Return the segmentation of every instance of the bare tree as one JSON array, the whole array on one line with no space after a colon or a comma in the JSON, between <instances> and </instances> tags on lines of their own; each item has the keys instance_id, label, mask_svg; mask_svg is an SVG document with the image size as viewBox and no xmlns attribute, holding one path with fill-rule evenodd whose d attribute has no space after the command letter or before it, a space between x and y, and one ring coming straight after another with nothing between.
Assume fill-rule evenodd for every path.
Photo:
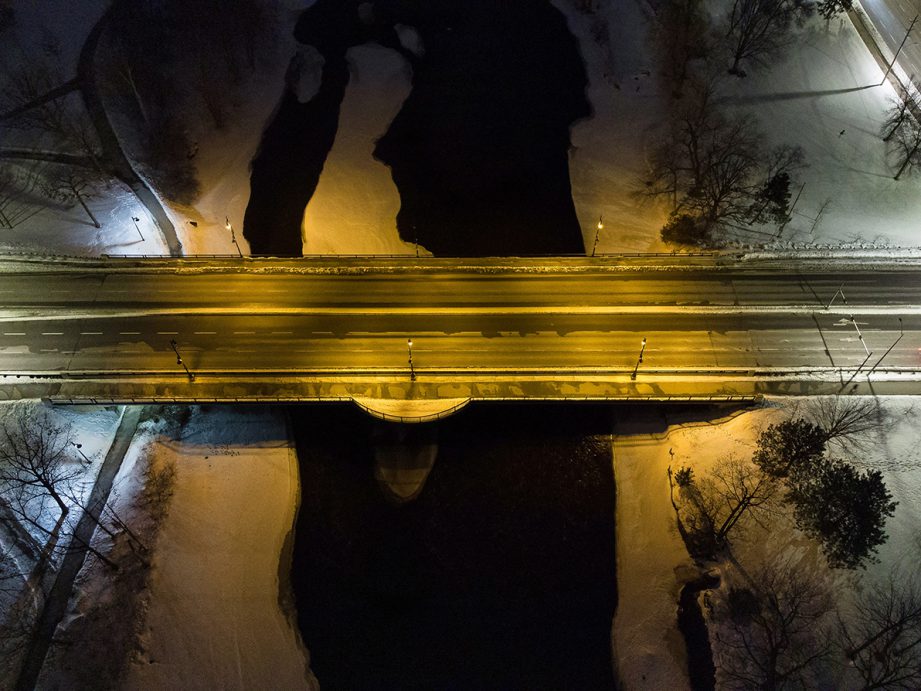
<instances>
[{"instance_id":1,"label":"bare tree","mask_svg":"<svg viewBox=\"0 0 921 691\"><path fill-rule=\"evenodd\" d=\"M765 149L762 133L756 120L749 114L726 116L715 106L716 84L711 77L708 81L694 80L669 123L657 136L657 142L649 155L649 170L641 195L654 198L664 196L673 200L672 220L662 230L663 240L684 242L695 241L704 244L710 241L712 229L721 223L750 221L754 205L776 204L776 200L764 197L764 192L770 180L801 165L803 152L797 147L780 147L772 151Z\"/></svg>"},{"instance_id":2,"label":"bare tree","mask_svg":"<svg viewBox=\"0 0 921 691\"><path fill-rule=\"evenodd\" d=\"M856 602L851 616L846 620L839 618L839 628L842 645L846 656L863 681L863 689L921 689L921 582L918 575L893 574L885 584L872 589Z\"/></svg>"},{"instance_id":3,"label":"bare tree","mask_svg":"<svg viewBox=\"0 0 921 691\"><path fill-rule=\"evenodd\" d=\"M59 50L55 42L50 41L40 57L19 54L18 59L5 66L2 94L5 113L1 123L8 128L33 135L33 149L44 152L53 151L79 155L91 161L93 166L102 171L102 156L97 135L85 111L79 102L67 96L78 89L75 81L60 83L59 75L63 72L59 59Z\"/></svg>"},{"instance_id":4,"label":"bare tree","mask_svg":"<svg viewBox=\"0 0 921 691\"><path fill-rule=\"evenodd\" d=\"M46 195L55 200L69 206L78 203L96 228L101 228L101 224L87 204L87 200L94 196L96 187L103 182L102 178L89 169L71 167L63 168L58 166L56 171L47 176L42 187Z\"/></svg>"},{"instance_id":5,"label":"bare tree","mask_svg":"<svg viewBox=\"0 0 921 691\"><path fill-rule=\"evenodd\" d=\"M840 448L853 454L865 452L872 436L887 432L896 421L888 416L876 400L865 397L843 396L811 397L801 409L804 416L812 420L823 432L826 443L837 444Z\"/></svg>"},{"instance_id":6,"label":"bare tree","mask_svg":"<svg viewBox=\"0 0 921 691\"><path fill-rule=\"evenodd\" d=\"M74 536L70 519L74 489L84 472L82 464L73 457L72 450L75 446L72 428L55 423L44 410L35 416L20 412L0 426L0 494L5 499L9 512L0 514L0 520L17 522L42 539L44 547L37 570L41 570L50 562L61 544L66 544L66 538ZM79 548L88 550L109 566L117 569L113 562L90 545L80 543Z\"/></svg>"},{"instance_id":7,"label":"bare tree","mask_svg":"<svg viewBox=\"0 0 921 691\"><path fill-rule=\"evenodd\" d=\"M764 566L755 572L750 588L731 588L726 597L718 601L714 610L715 619L721 624L716 659L717 667L726 687L736 689L777 689L789 687L815 688L814 670L832 653L831 641L833 601L826 585L817 577L816 572L789 561L778 561Z\"/></svg>"},{"instance_id":8,"label":"bare tree","mask_svg":"<svg viewBox=\"0 0 921 691\"><path fill-rule=\"evenodd\" d=\"M46 412L32 417L21 412L0 426L0 491L15 516L46 534L49 539L55 541L70 509L66 499L67 487L82 474L82 466L73 459L70 450L73 439L71 428L54 423Z\"/></svg>"},{"instance_id":9,"label":"bare tree","mask_svg":"<svg viewBox=\"0 0 921 691\"><path fill-rule=\"evenodd\" d=\"M893 166L899 168L893 178L897 181L907 168L912 169L921 162L921 125L915 117L909 115L905 117L900 126L895 130L894 143L891 139L892 145L890 151L894 161Z\"/></svg>"},{"instance_id":10,"label":"bare tree","mask_svg":"<svg viewBox=\"0 0 921 691\"><path fill-rule=\"evenodd\" d=\"M898 97L889 100L889 105L886 111L886 116L881 128L880 133L884 141L888 142L905 123L909 119L921 112L921 97L910 79L907 87L900 84Z\"/></svg>"},{"instance_id":11,"label":"bare tree","mask_svg":"<svg viewBox=\"0 0 921 691\"><path fill-rule=\"evenodd\" d=\"M702 8L702 0L667 0L656 14L651 25L651 37L657 47L656 54L659 60L661 74L670 85L673 99L683 96L685 83L690 74L692 63L707 57L711 49L709 36L710 28Z\"/></svg>"},{"instance_id":12,"label":"bare tree","mask_svg":"<svg viewBox=\"0 0 921 691\"><path fill-rule=\"evenodd\" d=\"M677 508L684 528L693 546L694 556L712 556L729 545L729 537L748 517L763 526L762 517L771 510L781 485L775 479L751 463L734 456L729 456L716 464L712 471L703 478L695 479L691 470L686 468L679 469L674 476L679 489L680 503Z\"/></svg>"},{"instance_id":13,"label":"bare tree","mask_svg":"<svg viewBox=\"0 0 921 691\"><path fill-rule=\"evenodd\" d=\"M726 37L729 43L733 61L728 73L743 77L747 74L739 67L742 61L761 63L768 61L792 42L792 29L794 25L801 25L803 21L812 12L812 4L806 0L734 0L727 26Z\"/></svg>"}]
</instances>

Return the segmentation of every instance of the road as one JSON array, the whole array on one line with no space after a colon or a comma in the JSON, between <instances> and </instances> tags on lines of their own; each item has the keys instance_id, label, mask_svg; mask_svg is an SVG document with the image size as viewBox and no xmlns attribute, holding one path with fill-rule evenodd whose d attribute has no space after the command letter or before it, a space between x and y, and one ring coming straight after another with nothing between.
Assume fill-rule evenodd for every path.
<instances>
[{"instance_id":1,"label":"road","mask_svg":"<svg viewBox=\"0 0 921 691\"><path fill-rule=\"evenodd\" d=\"M126 269L0 274L0 395L27 395L26 381L53 381L51 393L64 397L60 382L115 398L138 394L137 381L158 382L160 396L229 397L219 387L238 386L240 397L248 397L248 378L261 378L260 395L271 396L272 382L289 396L303 383L306 397L350 397L358 385L363 396L440 398L478 396L491 384L496 398L597 395L599 382L617 384L618 396L638 395L653 381L661 395L727 395L725 380L779 376L786 382L818 379L842 384L861 366L864 373L885 356L872 376L879 382L921 374L921 272L911 268L869 271L772 268L654 268L588 270L415 270L334 275L277 273L259 264L251 271L145 273ZM173 340L197 381L189 383L169 343ZM412 338L416 383L410 382L407 341ZM529 393L524 381L543 381L542 393ZM642 363L637 367L642 338L648 339ZM702 376L707 385L689 384Z\"/></svg>"},{"instance_id":2,"label":"road","mask_svg":"<svg viewBox=\"0 0 921 691\"><path fill-rule=\"evenodd\" d=\"M921 14L921 3L917 0L861 0L861 5L869 18L889 48L887 58L897 51L913 18ZM908 75L915 75L916 84L921 76L921 20L919 20L898 56L899 63Z\"/></svg>"}]
</instances>

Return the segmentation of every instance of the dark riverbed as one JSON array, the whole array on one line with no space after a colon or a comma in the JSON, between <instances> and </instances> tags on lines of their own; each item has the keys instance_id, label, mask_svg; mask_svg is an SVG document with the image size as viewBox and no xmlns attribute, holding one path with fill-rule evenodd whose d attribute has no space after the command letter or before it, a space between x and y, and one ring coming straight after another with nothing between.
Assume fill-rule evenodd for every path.
<instances>
[{"instance_id":1,"label":"dark riverbed","mask_svg":"<svg viewBox=\"0 0 921 691\"><path fill-rule=\"evenodd\" d=\"M438 458L421 496L399 508L387 500L373 477L372 430L377 423L352 407L302 407L294 413L303 495L297 525L292 575L301 633L311 654L311 666L324 689L613 689L610 630L616 603L614 508L615 494L609 439L611 408L572 406L492 406L472 407L438 425Z\"/></svg>"},{"instance_id":2,"label":"dark riverbed","mask_svg":"<svg viewBox=\"0 0 921 691\"><path fill-rule=\"evenodd\" d=\"M428 0L424 1L380 0L372 4L348 0L319 0L302 14L294 35L300 43L315 47L325 59L321 88L310 102L302 104L287 91L266 130L251 174L251 197L244 220L244 234L255 254L301 254L301 216L317 185L322 168L337 133L339 109L349 78L346 51L353 46L373 41L401 52L413 68L412 92L376 148L375 156L390 167L402 201L396 224L403 240L421 244L438 256L487 256L582 253L584 247L571 196L568 165L571 124L591 113L585 94L587 79L578 46L562 15L546 0ZM399 24L417 29L426 51L418 57L400 46L395 29Z\"/></svg>"}]
</instances>

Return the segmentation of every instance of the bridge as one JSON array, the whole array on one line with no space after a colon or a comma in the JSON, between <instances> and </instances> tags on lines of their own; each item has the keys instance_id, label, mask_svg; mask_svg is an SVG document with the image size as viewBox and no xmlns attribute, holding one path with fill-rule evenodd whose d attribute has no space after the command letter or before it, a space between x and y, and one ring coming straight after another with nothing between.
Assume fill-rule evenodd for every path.
<instances>
[{"instance_id":1,"label":"bridge","mask_svg":"<svg viewBox=\"0 0 921 691\"><path fill-rule=\"evenodd\" d=\"M765 395L809 395L843 393L921 394L921 258L876 260L868 269L866 259L846 256L792 259L739 254L586 258L492 259L374 258L202 258L2 259L0 269L0 399L39 398L65 403L354 401L378 417L409 420L432 419L452 412L471 400L631 400L664 401L750 400Z\"/></svg>"}]
</instances>

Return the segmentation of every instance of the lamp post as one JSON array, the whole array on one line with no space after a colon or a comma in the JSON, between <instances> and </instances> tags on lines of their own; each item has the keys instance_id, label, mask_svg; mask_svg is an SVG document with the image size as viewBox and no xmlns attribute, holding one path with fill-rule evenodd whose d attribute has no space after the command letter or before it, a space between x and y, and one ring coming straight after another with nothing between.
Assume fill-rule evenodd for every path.
<instances>
[{"instance_id":1,"label":"lamp post","mask_svg":"<svg viewBox=\"0 0 921 691\"><path fill-rule=\"evenodd\" d=\"M230 232L231 236L232 243L236 246L238 253L241 259L243 256L242 251L239 245L235 236L235 232L233 227L230 221L229 222L229 217L225 216L225 228Z\"/></svg>"},{"instance_id":2,"label":"lamp post","mask_svg":"<svg viewBox=\"0 0 921 691\"><path fill-rule=\"evenodd\" d=\"M76 448L78 452L83 458L86 464L86 465L90 465L91 461L85 454L82 450L82 444L75 442L71 441L70 443Z\"/></svg>"},{"instance_id":3,"label":"lamp post","mask_svg":"<svg viewBox=\"0 0 921 691\"><path fill-rule=\"evenodd\" d=\"M177 357L177 365L182 366L191 382L195 382L195 376L184 363L179 352L176 340L172 339L170 342L170 344Z\"/></svg>"},{"instance_id":4,"label":"lamp post","mask_svg":"<svg viewBox=\"0 0 921 691\"><path fill-rule=\"evenodd\" d=\"M865 342L862 334L853 315L851 315L849 319L853 325L857 333L859 341L861 342L868 357L869 357L870 353L867 346Z\"/></svg>"},{"instance_id":5,"label":"lamp post","mask_svg":"<svg viewBox=\"0 0 921 691\"><path fill-rule=\"evenodd\" d=\"M596 232L595 234L591 256L594 257L596 253L596 250L599 239L600 233L603 228L603 215L599 215L599 220L596 226Z\"/></svg>"},{"instance_id":6,"label":"lamp post","mask_svg":"<svg viewBox=\"0 0 921 691\"><path fill-rule=\"evenodd\" d=\"M142 242L146 241L140 229L138 223L140 219L141 218L132 216L132 220L140 237Z\"/></svg>"},{"instance_id":7,"label":"lamp post","mask_svg":"<svg viewBox=\"0 0 921 691\"><path fill-rule=\"evenodd\" d=\"M412 353L412 348L413 342L411 338L407 340L408 350L408 360L410 371L410 377L411 381L416 381L416 376L414 371L414 367Z\"/></svg>"},{"instance_id":8,"label":"lamp post","mask_svg":"<svg viewBox=\"0 0 921 691\"><path fill-rule=\"evenodd\" d=\"M637 362L633 371L631 375L631 380L636 380L638 369L640 365L643 361L644 354L647 343L647 339L644 337L641 343L641 348Z\"/></svg>"}]
</instances>

